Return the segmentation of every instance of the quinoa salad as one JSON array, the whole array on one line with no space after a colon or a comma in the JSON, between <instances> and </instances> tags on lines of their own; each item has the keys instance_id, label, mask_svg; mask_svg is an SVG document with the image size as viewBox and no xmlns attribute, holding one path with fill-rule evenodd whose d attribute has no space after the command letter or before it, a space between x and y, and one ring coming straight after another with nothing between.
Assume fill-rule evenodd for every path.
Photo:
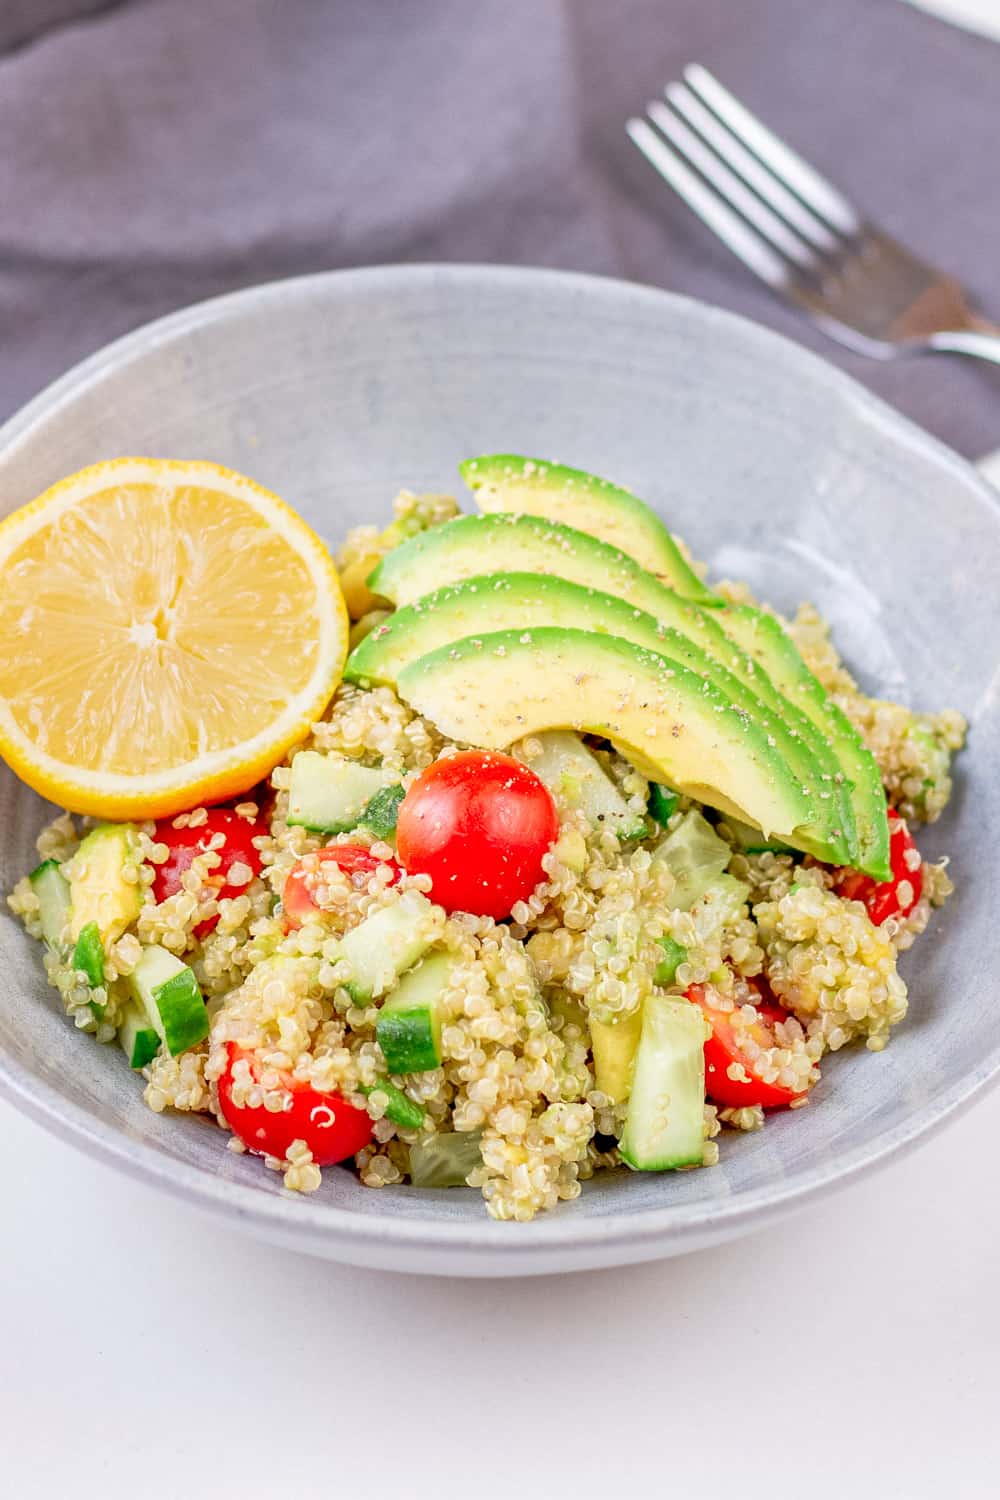
<instances>
[{"instance_id":1,"label":"quinoa salad","mask_svg":"<svg viewBox=\"0 0 1000 1500\"><path fill-rule=\"evenodd\" d=\"M9 895L72 1022L120 1068L131 1066L151 1111L202 1114L221 1127L220 1149L255 1152L291 1191L316 1192L325 1171L354 1170L365 1187L476 1188L492 1218L523 1221L574 1197L596 1172L660 1171L667 1202L671 1171L714 1166L729 1132L759 1131L775 1111L822 1108L824 1057L852 1044L878 1054L907 1013L907 987L896 965L953 889L945 865L921 859L918 828L944 813L966 725L957 711L921 712L862 694L811 605L783 619L740 582L714 581L635 495L580 471L512 455L490 455L461 465L479 512L463 515L450 495L401 493L390 521L351 530L334 557L350 624L342 676L328 706L266 776L224 800L152 817L62 813L38 837L39 865Z\"/></svg>"}]
</instances>

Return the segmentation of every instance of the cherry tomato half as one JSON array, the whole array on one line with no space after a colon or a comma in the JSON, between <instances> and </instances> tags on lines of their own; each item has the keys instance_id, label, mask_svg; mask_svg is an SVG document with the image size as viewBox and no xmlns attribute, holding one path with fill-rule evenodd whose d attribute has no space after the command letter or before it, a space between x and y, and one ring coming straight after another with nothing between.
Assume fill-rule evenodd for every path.
<instances>
[{"instance_id":1,"label":"cherry tomato half","mask_svg":"<svg viewBox=\"0 0 1000 1500\"><path fill-rule=\"evenodd\" d=\"M398 858L409 874L428 874L432 881L431 898L449 911L464 911L498 920L508 917L515 902L527 898L544 877L542 858L558 835L558 816L550 793L534 772L517 760L495 752L471 750L433 762L411 786L399 808L396 834Z\"/></svg>"},{"instance_id":2,"label":"cherry tomato half","mask_svg":"<svg viewBox=\"0 0 1000 1500\"><path fill-rule=\"evenodd\" d=\"M252 1052L230 1041L227 1045L228 1063L217 1083L221 1113L234 1133L251 1152L285 1160L293 1141L304 1140L318 1166L329 1165L352 1157L372 1140L372 1122L368 1113L349 1104L340 1094L323 1092L282 1072L280 1086L289 1093L290 1106L279 1112L273 1112L260 1105L255 1108L236 1105L233 1100L233 1068L238 1061L248 1060L255 1082L260 1076L260 1066Z\"/></svg>"},{"instance_id":3,"label":"cherry tomato half","mask_svg":"<svg viewBox=\"0 0 1000 1500\"><path fill-rule=\"evenodd\" d=\"M687 998L700 1006L712 1028L712 1035L705 1044L706 1094L715 1103L723 1107L736 1108L758 1105L768 1109L786 1107L809 1091L795 1091L763 1080L755 1073L753 1064L741 1050L731 1013L712 1007L706 986L695 984L686 991ZM764 997L755 1003L758 1019L753 1024L751 1035L763 1047L775 1046L774 1026L788 1019L788 1011ZM741 1066L747 1076L742 1079L731 1079L728 1070L734 1063Z\"/></svg>"},{"instance_id":4,"label":"cherry tomato half","mask_svg":"<svg viewBox=\"0 0 1000 1500\"><path fill-rule=\"evenodd\" d=\"M891 878L884 882L878 882L856 870L848 868L838 872L835 888L840 897L863 902L874 925L879 926L890 917L905 917L916 905L922 896L923 878L919 853L905 822L892 808L889 813ZM910 891L901 897L900 890L904 883L909 885Z\"/></svg>"},{"instance_id":5,"label":"cherry tomato half","mask_svg":"<svg viewBox=\"0 0 1000 1500\"><path fill-rule=\"evenodd\" d=\"M182 877L197 855L204 853L215 835L221 834L225 841L217 851L222 862L209 874L207 883L216 889L217 899L236 897L243 893L247 883L233 886L227 877L234 864L247 865L255 877L261 870L260 854L251 840L260 832L257 823L244 818L230 809L215 808L208 810L205 822L193 827L174 828L171 818L156 823L154 839L168 846L169 853L165 862L154 867L153 894L158 903L182 889ZM194 930L196 938L203 938L216 927L220 916L216 914L203 920Z\"/></svg>"},{"instance_id":6,"label":"cherry tomato half","mask_svg":"<svg viewBox=\"0 0 1000 1500\"><path fill-rule=\"evenodd\" d=\"M399 878L399 869L392 860L379 860L365 846L345 844L326 847L296 863L286 878L282 898L286 927L291 930L301 927L307 920L321 913L321 908L314 902L310 887L318 876L310 868L311 858L317 859L321 866L325 864L337 865L356 885L364 886L373 872L382 864L390 868L391 876L388 884L394 884Z\"/></svg>"}]
</instances>

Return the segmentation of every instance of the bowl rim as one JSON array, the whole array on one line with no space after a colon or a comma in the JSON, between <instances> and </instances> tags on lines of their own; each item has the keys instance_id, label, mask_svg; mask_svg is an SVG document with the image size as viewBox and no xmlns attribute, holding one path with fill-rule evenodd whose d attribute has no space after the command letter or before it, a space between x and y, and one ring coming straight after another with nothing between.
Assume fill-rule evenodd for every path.
<instances>
[{"instance_id":1,"label":"bowl rim","mask_svg":"<svg viewBox=\"0 0 1000 1500\"><path fill-rule=\"evenodd\" d=\"M625 1209L581 1219L568 1207L516 1226L515 1233L484 1215L478 1220L427 1219L371 1214L289 1193L265 1191L206 1172L91 1116L0 1047L0 1094L61 1139L136 1177L213 1213L312 1251L362 1263L403 1265L402 1252L435 1252L441 1271L455 1272L454 1255L501 1252L511 1275L530 1270L534 1261L544 1270L577 1265L611 1265L668 1254L763 1225L887 1163L951 1117L955 1117L1000 1080L1000 1039L975 1070L954 1082L909 1119L824 1166L790 1173L730 1197L635 1212ZM592 298L623 299L652 311L674 308L738 339L765 359L779 360L799 371L803 380L821 384L859 420L948 471L982 502L994 525L1000 520L1000 496L966 460L819 355L745 317L686 296L616 278L550 269L479 264L417 263L336 270L263 282L199 302L137 327L81 361L31 399L0 428L0 461L40 423L58 414L96 380L156 348L259 306L330 292L349 299L357 288L386 294L426 287L474 288L502 282L528 292L546 288Z\"/></svg>"}]
</instances>

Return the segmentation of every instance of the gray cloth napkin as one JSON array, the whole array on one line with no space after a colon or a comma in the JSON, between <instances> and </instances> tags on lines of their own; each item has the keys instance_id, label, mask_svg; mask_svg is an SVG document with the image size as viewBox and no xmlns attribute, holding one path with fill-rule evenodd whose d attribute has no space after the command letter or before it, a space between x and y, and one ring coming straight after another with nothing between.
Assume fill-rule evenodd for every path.
<instances>
[{"instance_id":1,"label":"gray cloth napkin","mask_svg":"<svg viewBox=\"0 0 1000 1500\"><path fill-rule=\"evenodd\" d=\"M1000 321L1000 179L997 172L1000 48L890 0L843 0L825 7L798 0L590 0L264 0L7 0L0 17L0 416L110 338L172 308L259 280L344 265L438 259L531 263L622 275L681 291L745 313L821 351L963 452L976 456L1000 442L1000 369L942 356L886 367L841 352L772 299L661 184L624 138L622 122L690 59L700 59L895 233L963 279L988 313Z\"/></svg>"}]
</instances>

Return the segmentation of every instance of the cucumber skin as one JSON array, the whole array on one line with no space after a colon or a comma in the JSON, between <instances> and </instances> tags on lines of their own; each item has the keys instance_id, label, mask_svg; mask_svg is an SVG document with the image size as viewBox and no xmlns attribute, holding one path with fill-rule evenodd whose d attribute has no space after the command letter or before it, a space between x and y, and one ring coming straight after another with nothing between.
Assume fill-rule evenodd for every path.
<instances>
[{"instance_id":1,"label":"cucumber skin","mask_svg":"<svg viewBox=\"0 0 1000 1500\"><path fill-rule=\"evenodd\" d=\"M155 1032L152 1028L143 1028L137 1035L130 1062L132 1068L138 1070L148 1065L156 1056L159 1050L159 1039Z\"/></svg>"},{"instance_id":2,"label":"cucumber skin","mask_svg":"<svg viewBox=\"0 0 1000 1500\"><path fill-rule=\"evenodd\" d=\"M435 1042L433 1026L427 1009L398 1010L382 1007L376 1026L376 1037L390 1072L399 1075L433 1070L441 1065L441 1053Z\"/></svg>"},{"instance_id":3,"label":"cucumber skin","mask_svg":"<svg viewBox=\"0 0 1000 1500\"><path fill-rule=\"evenodd\" d=\"M648 810L651 817L662 826L666 826L677 807L679 800L679 795L661 784L653 782L650 787Z\"/></svg>"},{"instance_id":4,"label":"cucumber skin","mask_svg":"<svg viewBox=\"0 0 1000 1500\"><path fill-rule=\"evenodd\" d=\"M104 983L104 951L96 921L91 921L81 930L72 953L72 964L75 970L83 972L92 988L96 988Z\"/></svg>"},{"instance_id":5,"label":"cucumber skin","mask_svg":"<svg viewBox=\"0 0 1000 1500\"><path fill-rule=\"evenodd\" d=\"M405 795L402 785L399 784L383 788L372 797L361 814L360 825L366 828L377 838L387 840L394 837L397 825L399 807Z\"/></svg>"},{"instance_id":6,"label":"cucumber skin","mask_svg":"<svg viewBox=\"0 0 1000 1500\"><path fill-rule=\"evenodd\" d=\"M177 1056L203 1040L209 1032L209 1016L193 971L174 955L157 945L149 945L129 978L129 986L140 1010L162 1041L171 1056Z\"/></svg>"},{"instance_id":7,"label":"cucumber skin","mask_svg":"<svg viewBox=\"0 0 1000 1500\"><path fill-rule=\"evenodd\" d=\"M160 1050L160 1038L152 1027L144 1026L135 1031L131 1051L126 1053L129 1065L134 1070L141 1070L154 1060Z\"/></svg>"},{"instance_id":8,"label":"cucumber skin","mask_svg":"<svg viewBox=\"0 0 1000 1500\"><path fill-rule=\"evenodd\" d=\"M302 826L313 832L332 835L350 831L358 826L368 805L385 785L386 774L336 756L329 756L313 751L302 751L293 759L287 818L288 826ZM356 787L358 782L368 784L359 792Z\"/></svg>"},{"instance_id":9,"label":"cucumber skin","mask_svg":"<svg viewBox=\"0 0 1000 1500\"><path fill-rule=\"evenodd\" d=\"M375 1085L369 1086L362 1085L360 1090L367 1098L377 1092L385 1095L388 1100L384 1116L400 1128L411 1131L420 1129L425 1119L425 1113L423 1109L387 1079L380 1079Z\"/></svg>"},{"instance_id":10,"label":"cucumber skin","mask_svg":"<svg viewBox=\"0 0 1000 1500\"><path fill-rule=\"evenodd\" d=\"M207 1010L192 972L188 970L177 974L152 992L160 1013L164 1034L164 1041L171 1056L177 1056L199 1043L209 1034L209 1020ZM193 996L193 991L201 1001L200 1010L188 1009ZM177 1024L177 1009L183 1005L181 1024Z\"/></svg>"},{"instance_id":11,"label":"cucumber skin","mask_svg":"<svg viewBox=\"0 0 1000 1500\"><path fill-rule=\"evenodd\" d=\"M664 957L658 965L654 973L654 983L659 986L669 986L674 983L677 967L686 960L687 950L673 939L666 936L658 940L660 946L664 952Z\"/></svg>"}]
</instances>

